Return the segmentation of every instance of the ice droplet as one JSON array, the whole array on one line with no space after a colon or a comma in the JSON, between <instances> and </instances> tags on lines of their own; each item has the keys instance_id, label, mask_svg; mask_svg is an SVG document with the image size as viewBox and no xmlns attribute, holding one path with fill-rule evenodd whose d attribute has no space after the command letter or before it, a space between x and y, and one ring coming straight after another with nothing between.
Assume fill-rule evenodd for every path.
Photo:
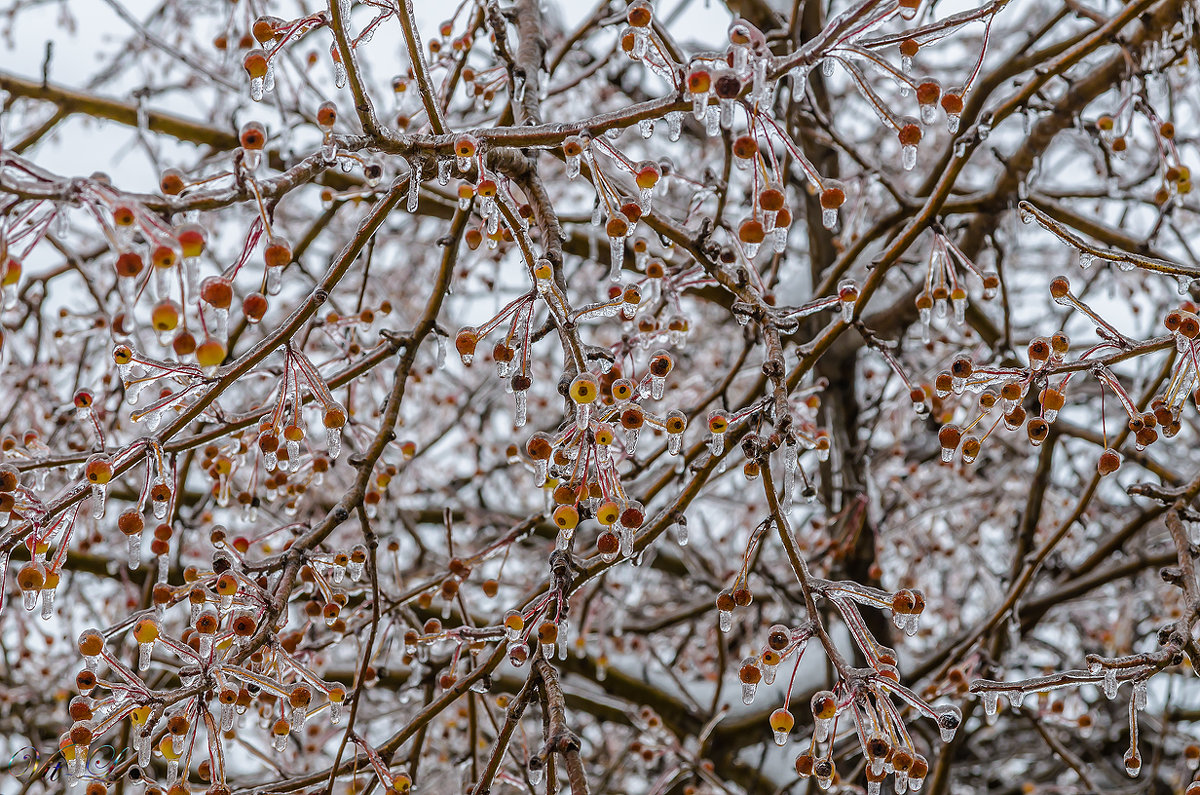
<instances>
[{"instance_id":1,"label":"ice droplet","mask_svg":"<svg viewBox=\"0 0 1200 795\"><path fill-rule=\"evenodd\" d=\"M722 632L729 632L732 627L732 612L727 610L719 610L719 627Z\"/></svg>"},{"instance_id":2,"label":"ice droplet","mask_svg":"<svg viewBox=\"0 0 1200 795\"><path fill-rule=\"evenodd\" d=\"M996 714L997 710L998 694L994 691L983 691L982 698L985 712L988 716L992 716Z\"/></svg>"}]
</instances>

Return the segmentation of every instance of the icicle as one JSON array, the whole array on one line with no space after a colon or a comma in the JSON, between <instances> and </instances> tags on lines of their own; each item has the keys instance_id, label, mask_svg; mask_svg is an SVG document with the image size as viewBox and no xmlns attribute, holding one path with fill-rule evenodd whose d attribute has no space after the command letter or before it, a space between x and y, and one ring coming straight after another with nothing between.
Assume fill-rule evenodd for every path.
<instances>
[{"instance_id":1,"label":"icicle","mask_svg":"<svg viewBox=\"0 0 1200 795\"><path fill-rule=\"evenodd\" d=\"M734 101L731 99L721 98L718 103L719 113L719 123L721 128L728 131L732 126L733 119Z\"/></svg>"},{"instance_id":2,"label":"icicle","mask_svg":"<svg viewBox=\"0 0 1200 795\"><path fill-rule=\"evenodd\" d=\"M685 519L681 517L681 519L673 524L672 527L677 544L682 547L687 546L689 539L688 525Z\"/></svg>"},{"instance_id":3,"label":"icicle","mask_svg":"<svg viewBox=\"0 0 1200 795\"><path fill-rule=\"evenodd\" d=\"M814 717L814 736L817 742L825 742L829 736L833 722L833 718L818 718Z\"/></svg>"},{"instance_id":4,"label":"icicle","mask_svg":"<svg viewBox=\"0 0 1200 795\"><path fill-rule=\"evenodd\" d=\"M334 59L334 77L335 87L339 89L345 88L347 81L347 72L343 63L339 60Z\"/></svg>"},{"instance_id":5,"label":"icicle","mask_svg":"<svg viewBox=\"0 0 1200 795\"><path fill-rule=\"evenodd\" d=\"M327 453L331 460L336 460L340 454L341 446L341 435L342 429L339 427L326 428L327 446Z\"/></svg>"},{"instance_id":6,"label":"icicle","mask_svg":"<svg viewBox=\"0 0 1200 795\"><path fill-rule=\"evenodd\" d=\"M719 610L718 613L719 623L719 627L722 632L729 632L732 627L732 611L724 610Z\"/></svg>"},{"instance_id":7,"label":"icicle","mask_svg":"<svg viewBox=\"0 0 1200 795\"><path fill-rule=\"evenodd\" d=\"M146 671L149 667L154 646L154 641L137 644L139 648L138 671Z\"/></svg>"},{"instance_id":8,"label":"icicle","mask_svg":"<svg viewBox=\"0 0 1200 795\"><path fill-rule=\"evenodd\" d=\"M683 435L681 432L676 434L668 434L668 453L672 455L679 455L681 451Z\"/></svg>"},{"instance_id":9,"label":"icicle","mask_svg":"<svg viewBox=\"0 0 1200 795\"><path fill-rule=\"evenodd\" d=\"M273 734L273 748L278 752L283 752L286 748L288 736L287 734Z\"/></svg>"},{"instance_id":10,"label":"icicle","mask_svg":"<svg viewBox=\"0 0 1200 795\"><path fill-rule=\"evenodd\" d=\"M105 513L106 495L106 485L95 483L91 485L92 509L92 517L98 519L103 518Z\"/></svg>"},{"instance_id":11,"label":"icicle","mask_svg":"<svg viewBox=\"0 0 1200 795\"><path fill-rule=\"evenodd\" d=\"M591 407L590 403L579 403L576 407L576 427L580 430L586 430L589 424L590 419Z\"/></svg>"},{"instance_id":12,"label":"icicle","mask_svg":"<svg viewBox=\"0 0 1200 795\"><path fill-rule=\"evenodd\" d=\"M581 168L581 157L578 155L567 155L565 159L566 171L566 175L568 179L573 180L577 178L580 174Z\"/></svg>"},{"instance_id":13,"label":"icicle","mask_svg":"<svg viewBox=\"0 0 1200 795\"><path fill-rule=\"evenodd\" d=\"M640 208L644 216L652 211L653 187L647 187L645 188L640 188L638 200Z\"/></svg>"},{"instance_id":14,"label":"icicle","mask_svg":"<svg viewBox=\"0 0 1200 795\"><path fill-rule=\"evenodd\" d=\"M621 525L619 529L620 553L622 557L632 557L634 554L634 529Z\"/></svg>"},{"instance_id":15,"label":"icicle","mask_svg":"<svg viewBox=\"0 0 1200 795\"><path fill-rule=\"evenodd\" d=\"M141 533L136 533L128 537L128 567L132 570L139 568L141 561Z\"/></svg>"},{"instance_id":16,"label":"icicle","mask_svg":"<svg viewBox=\"0 0 1200 795\"><path fill-rule=\"evenodd\" d=\"M437 159L437 178L440 185L447 186L450 177L454 161L446 157Z\"/></svg>"},{"instance_id":17,"label":"icicle","mask_svg":"<svg viewBox=\"0 0 1200 795\"><path fill-rule=\"evenodd\" d=\"M778 663L772 664L763 661L761 666L763 675L763 682L769 686L774 684L778 670Z\"/></svg>"},{"instance_id":18,"label":"icicle","mask_svg":"<svg viewBox=\"0 0 1200 795\"><path fill-rule=\"evenodd\" d=\"M267 269L266 280L266 290L269 295L276 295L280 292L282 284L282 268L278 267L272 267Z\"/></svg>"},{"instance_id":19,"label":"icicle","mask_svg":"<svg viewBox=\"0 0 1200 795\"><path fill-rule=\"evenodd\" d=\"M955 324L962 325L965 321L965 313L967 306L967 300L965 296L952 297L951 301L954 320Z\"/></svg>"},{"instance_id":20,"label":"icicle","mask_svg":"<svg viewBox=\"0 0 1200 795\"><path fill-rule=\"evenodd\" d=\"M718 107L708 107L705 119L705 132L708 137L716 137L720 132L720 119L721 115Z\"/></svg>"},{"instance_id":21,"label":"icicle","mask_svg":"<svg viewBox=\"0 0 1200 795\"><path fill-rule=\"evenodd\" d=\"M417 210L417 201L420 197L421 189L421 182L418 169L415 165L408 173L408 202L407 206L410 213L415 213Z\"/></svg>"},{"instance_id":22,"label":"icicle","mask_svg":"<svg viewBox=\"0 0 1200 795\"><path fill-rule=\"evenodd\" d=\"M917 147L914 145L904 145L902 148L902 165L905 170L911 170L915 167L917 159Z\"/></svg>"},{"instance_id":23,"label":"icicle","mask_svg":"<svg viewBox=\"0 0 1200 795\"><path fill-rule=\"evenodd\" d=\"M995 691L988 690L983 692L982 698L985 714L988 716L993 716L997 713L998 695Z\"/></svg>"},{"instance_id":24,"label":"icicle","mask_svg":"<svg viewBox=\"0 0 1200 795\"><path fill-rule=\"evenodd\" d=\"M748 705L752 704L756 692L757 684L752 682L750 683L742 682L742 699L744 704Z\"/></svg>"},{"instance_id":25,"label":"icicle","mask_svg":"<svg viewBox=\"0 0 1200 795\"><path fill-rule=\"evenodd\" d=\"M826 208L822 210L822 223L825 229L832 230L836 227L838 216L838 212L836 208Z\"/></svg>"},{"instance_id":26,"label":"icicle","mask_svg":"<svg viewBox=\"0 0 1200 795\"><path fill-rule=\"evenodd\" d=\"M55 588L43 588L41 591L41 618L46 621L53 616L53 604L56 592Z\"/></svg>"},{"instance_id":27,"label":"icicle","mask_svg":"<svg viewBox=\"0 0 1200 795\"><path fill-rule=\"evenodd\" d=\"M527 392L524 390L516 390L514 393L515 402L514 413L514 426L518 428L523 427L527 421Z\"/></svg>"},{"instance_id":28,"label":"icicle","mask_svg":"<svg viewBox=\"0 0 1200 795\"><path fill-rule=\"evenodd\" d=\"M631 456L635 455L640 433L640 428L624 428L626 453Z\"/></svg>"},{"instance_id":29,"label":"icicle","mask_svg":"<svg viewBox=\"0 0 1200 795\"><path fill-rule=\"evenodd\" d=\"M1117 680L1117 674L1116 670L1111 668L1104 671L1103 690L1105 696L1110 700L1114 699L1117 693L1119 684Z\"/></svg>"},{"instance_id":30,"label":"icicle","mask_svg":"<svg viewBox=\"0 0 1200 795\"><path fill-rule=\"evenodd\" d=\"M440 334L434 334L435 340L435 365L436 369L441 370L445 368L447 352L447 348L445 340Z\"/></svg>"},{"instance_id":31,"label":"icicle","mask_svg":"<svg viewBox=\"0 0 1200 795\"><path fill-rule=\"evenodd\" d=\"M708 442L708 448L711 455L716 456L721 455L725 449L725 433L720 433L712 432L709 437Z\"/></svg>"},{"instance_id":32,"label":"icicle","mask_svg":"<svg viewBox=\"0 0 1200 795\"><path fill-rule=\"evenodd\" d=\"M250 83L250 93L252 100L257 102L263 100L264 90L264 77L252 77Z\"/></svg>"},{"instance_id":33,"label":"icicle","mask_svg":"<svg viewBox=\"0 0 1200 795\"><path fill-rule=\"evenodd\" d=\"M677 111L673 111L666 114L666 119L668 127L668 139L673 142L678 141L681 135L683 118L683 112Z\"/></svg>"},{"instance_id":34,"label":"icicle","mask_svg":"<svg viewBox=\"0 0 1200 795\"><path fill-rule=\"evenodd\" d=\"M199 633L199 654L202 659L207 659L211 653L213 645L213 634Z\"/></svg>"},{"instance_id":35,"label":"icicle","mask_svg":"<svg viewBox=\"0 0 1200 795\"><path fill-rule=\"evenodd\" d=\"M788 229L783 227L777 227L770 232L769 236L771 243L772 250L776 253L782 253L786 250Z\"/></svg>"},{"instance_id":36,"label":"icicle","mask_svg":"<svg viewBox=\"0 0 1200 795\"><path fill-rule=\"evenodd\" d=\"M1133 685L1133 703L1136 710L1141 711L1146 708L1147 698L1147 686L1145 681L1136 681Z\"/></svg>"},{"instance_id":37,"label":"icicle","mask_svg":"<svg viewBox=\"0 0 1200 795\"><path fill-rule=\"evenodd\" d=\"M960 114L956 113L947 113L947 122L948 132L953 135L957 133L960 125ZM956 157L960 156L956 151Z\"/></svg>"},{"instance_id":38,"label":"icicle","mask_svg":"<svg viewBox=\"0 0 1200 795\"><path fill-rule=\"evenodd\" d=\"M228 732L233 728L234 718L236 714L234 704L222 704L220 720L222 732Z\"/></svg>"},{"instance_id":39,"label":"icicle","mask_svg":"<svg viewBox=\"0 0 1200 795\"><path fill-rule=\"evenodd\" d=\"M620 280L620 275L624 259L624 236L618 236L614 235L609 237L610 245L610 263L609 280L615 282Z\"/></svg>"},{"instance_id":40,"label":"icicle","mask_svg":"<svg viewBox=\"0 0 1200 795\"><path fill-rule=\"evenodd\" d=\"M707 91L703 93L692 93L693 111L693 116L698 121L705 121L707 116L707 108L709 95Z\"/></svg>"},{"instance_id":41,"label":"icicle","mask_svg":"<svg viewBox=\"0 0 1200 795\"><path fill-rule=\"evenodd\" d=\"M652 136L654 127L654 120L650 118L639 120L638 125L640 134L643 139L648 139Z\"/></svg>"},{"instance_id":42,"label":"icicle","mask_svg":"<svg viewBox=\"0 0 1200 795\"><path fill-rule=\"evenodd\" d=\"M331 723L336 724L340 723L343 705L343 703L339 701L334 701L330 700L330 717Z\"/></svg>"}]
</instances>

